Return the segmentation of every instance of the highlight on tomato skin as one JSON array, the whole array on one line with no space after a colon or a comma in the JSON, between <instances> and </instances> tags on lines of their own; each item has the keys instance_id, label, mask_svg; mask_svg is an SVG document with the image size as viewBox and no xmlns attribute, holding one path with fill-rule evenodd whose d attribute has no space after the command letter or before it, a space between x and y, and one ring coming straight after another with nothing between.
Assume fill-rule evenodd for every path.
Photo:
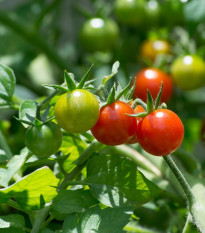
<instances>
[{"instance_id":1,"label":"highlight on tomato skin","mask_svg":"<svg viewBox=\"0 0 205 233\"><path fill-rule=\"evenodd\" d=\"M91 130L92 133L95 138L100 142L106 145L118 145L126 143L129 139L133 137L136 131L137 124L136 122L136 118L126 115L126 113L129 114L134 114L134 110L127 104L124 102L120 101L116 101L111 104L105 106L101 108L99 118L96 124Z\"/></svg>"},{"instance_id":2,"label":"highlight on tomato skin","mask_svg":"<svg viewBox=\"0 0 205 233\"><path fill-rule=\"evenodd\" d=\"M145 116L140 119L137 125L137 135L138 141L142 148L149 153L153 155L160 156L165 156L173 152L178 149L182 142L184 137L184 127L180 119L173 111L166 109L158 109Z\"/></svg>"},{"instance_id":3,"label":"highlight on tomato skin","mask_svg":"<svg viewBox=\"0 0 205 233\"><path fill-rule=\"evenodd\" d=\"M161 97L161 102L165 102L166 103L171 99L173 92L173 83L171 77L167 74L160 70L155 68L146 68L138 72L135 76L136 80L135 89L133 95L134 98L139 98L143 100L145 103L147 100L147 89L149 90L154 100L156 98L158 94L161 87L162 81L163 83L163 89Z\"/></svg>"}]
</instances>

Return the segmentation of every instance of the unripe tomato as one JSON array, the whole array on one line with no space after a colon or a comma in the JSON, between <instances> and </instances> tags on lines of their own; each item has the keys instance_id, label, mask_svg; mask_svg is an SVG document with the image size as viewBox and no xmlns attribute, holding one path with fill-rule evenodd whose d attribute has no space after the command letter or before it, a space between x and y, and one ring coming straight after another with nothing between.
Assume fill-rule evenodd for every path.
<instances>
[{"instance_id":1,"label":"unripe tomato","mask_svg":"<svg viewBox=\"0 0 205 233\"><path fill-rule=\"evenodd\" d=\"M143 0L116 0L115 3L114 8L115 14L119 22L130 25L134 25L136 26L140 25L143 21L145 16L145 8L144 10L145 5L145 1Z\"/></svg>"},{"instance_id":2,"label":"unripe tomato","mask_svg":"<svg viewBox=\"0 0 205 233\"><path fill-rule=\"evenodd\" d=\"M133 94L134 98L139 98L146 102L147 98L147 89L149 90L151 94L154 99L156 98L161 86L162 81L163 83L163 89L161 97L161 102L166 102L171 98L173 91L173 86L172 81L168 74L167 74L160 70L155 68L147 68L140 71L140 72L136 74L136 86Z\"/></svg>"},{"instance_id":3,"label":"unripe tomato","mask_svg":"<svg viewBox=\"0 0 205 233\"><path fill-rule=\"evenodd\" d=\"M25 137L25 143L28 148L31 152L37 156L42 157L47 157L57 152L61 145L62 141L62 134L59 126L52 122L50 121L45 124L44 124L37 126L30 126L26 132Z\"/></svg>"},{"instance_id":4,"label":"unripe tomato","mask_svg":"<svg viewBox=\"0 0 205 233\"><path fill-rule=\"evenodd\" d=\"M129 144L133 144L138 142L136 132L133 137L129 139L126 143ZM138 113L145 112L144 108L140 105L137 105L134 110L134 113ZM136 119L138 122L141 118L142 117L136 117ZM129 104L131 106L133 101Z\"/></svg>"},{"instance_id":5,"label":"unripe tomato","mask_svg":"<svg viewBox=\"0 0 205 233\"><path fill-rule=\"evenodd\" d=\"M92 129L91 131L94 137L100 142L107 145L119 145L125 143L135 134L136 126L136 119L133 117L127 115L124 113L130 114L134 114L134 110L127 104L121 101L117 101L113 103L105 106L101 108L99 118L96 124Z\"/></svg>"},{"instance_id":6,"label":"unripe tomato","mask_svg":"<svg viewBox=\"0 0 205 233\"><path fill-rule=\"evenodd\" d=\"M80 89L76 89L76 90L68 92L60 96L56 103L55 107L55 111L54 113L57 121L61 127L69 132L74 133L81 133L86 131L90 129L94 126L98 119L100 110L99 103L96 97L90 92L86 90Z\"/></svg>"},{"instance_id":7,"label":"unripe tomato","mask_svg":"<svg viewBox=\"0 0 205 233\"><path fill-rule=\"evenodd\" d=\"M205 64L204 60L200 57L196 55L187 55L178 58L174 61L171 67L171 73L175 83L179 88L185 91L197 89L205 84Z\"/></svg>"},{"instance_id":8,"label":"unripe tomato","mask_svg":"<svg viewBox=\"0 0 205 233\"><path fill-rule=\"evenodd\" d=\"M154 61L159 54L170 54L171 52L171 46L169 42L165 40L146 40L142 43L141 48L141 55L143 59L145 59L149 60Z\"/></svg>"},{"instance_id":9,"label":"unripe tomato","mask_svg":"<svg viewBox=\"0 0 205 233\"><path fill-rule=\"evenodd\" d=\"M80 40L85 49L92 52L95 51L105 51L113 48L117 41L119 34L119 29L117 24L112 19L92 18L84 23L80 35Z\"/></svg>"},{"instance_id":10,"label":"unripe tomato","mask_svg":"<svg viewBox=\"0 0 205 233\"><path fill-rule=\"evenodd\" d=\"M169 154L175 151L181 144L183 140L184 134L184 128L182 123L179 117L173 112L169 110L165 109L159 109L152 112L146 116L141 118L138 123L136 132L137 134L138 141L142 148L149 153L153 155L160 156L164 156Z\"/></svg>"}]
</instances>

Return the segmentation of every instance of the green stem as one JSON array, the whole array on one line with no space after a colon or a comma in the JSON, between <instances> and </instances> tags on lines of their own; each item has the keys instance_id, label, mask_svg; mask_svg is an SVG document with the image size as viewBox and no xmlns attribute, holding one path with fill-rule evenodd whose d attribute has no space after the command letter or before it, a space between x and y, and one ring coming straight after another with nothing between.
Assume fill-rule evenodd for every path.
<instances>
[{"instance_id":1,"label":"green stem","mask_svg":"<svg viewBox=\"0 0 205 233\"><path fill-rule=\"evenodd\" d=\"M14 156L13 155L7 143L3 134L1 130L0 131L0 146L5 152L8 159L10 159Z\"/></svg>"},{"instance_id":2,"label":"green stem","mask_svg":"<svg viewBox=\"0 0 205 233\"><path fill-rule=\"evenodd\" d=\"M26 28L25 23L20 22L19 20L13 17L8 13L4 13L3 11L0 11L0 22L2 23L11 29L17 34L38 48L48 56L59 68L60 69L66 70L70 70L67 65L67 64L56 52L47 42L45 42L43 38L28 26Z\"/></svg>"},{"instance_id":3,"label":"green stem","mask_svg":"<svg viewBox=\"0 0 205 233\"><path fill-rule=\"evenodd\" d=\"M42 223L45 219L48 214L49 211L51 207L52 202L49 203L45 205L45 206L41 211L36 219L34 223L33 228L31 232L32 233L38 233Z\"/></svg>"},{"instance_id":4,"label":"green stem","mask_svg":"<svg viewBox=\"0 0 205 233\"><path fill-rule=\"evenodd\" d=\"M195 201L195 197L191 189L191 188L183 175L175 163L172 159L170 155L168 155L163 157L166 162L174 174L181 186L184 191L189 202L189 207L192 206Z\"/></svg>"},{"instance_id":5,"label":"green stem","mask_svg":"<svg viewBox=\"0 0 205 233\"><path fill-rule=\"evenodd\" d=\"M137 105L141 105L146 111L147 109L147 104L140 99L137 98L137 100L136 98L132 104L132 108L135 109Z\"/></svg>"}]
</instances>

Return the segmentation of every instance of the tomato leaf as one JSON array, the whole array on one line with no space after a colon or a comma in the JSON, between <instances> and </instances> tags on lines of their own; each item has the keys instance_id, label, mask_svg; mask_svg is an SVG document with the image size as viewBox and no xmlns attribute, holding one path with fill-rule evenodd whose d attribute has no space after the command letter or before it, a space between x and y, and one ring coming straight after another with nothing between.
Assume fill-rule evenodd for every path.
<instances>
[{"instance_id":1,"label":"tomato leaf","mask_svg":"<svg viewBox=\"0 0 205 233\"><path fill-rule=\"evenodd\" d=\"M12 101L12 97L14 93L15 86L16 80L15 76L12 70L8 67L2 64L0 64L0 106L10 105Z\"/></svg>"},{"instance_id":2,"label":"tomato leaf","mask_svg":"<svg viewBox=\"0 0 205 233\"><path fill-rule=\"evenodd\" d=\"M64 73L64 77L69 91L70 90L71 91L76 89L76 83L75 85L74 75L72 73L68 73L66 70Z\"/></svg>"},{"instance_id":3,"label":"tomato leaf","mask_svg":"<svg viewBox=\"0 0 205 233\"><path fill-rule=\"evenodd\" d=\"M77 232L83 233L84 232L91 232L92 228L92 232L105 233L111 232L114 233L124 233L123 229L125 225L129 222L129 219L134 209L133 207L125 207L111 208L109 207L104 209L100 209L99 205L94 207L90 208L84 212L80 218L79 222L77 225Z\"/></svg>"},{"instance_id":4,"label":"tomato leaf","mask_svg":"<svg viewBox=\"0 0 205 233\"><path fill-rule=\"evenodd\" d=\"M60 190L58 195L54 200L53 205L53 209L63 214L68 214L78 212L83 212L91 206L98 204L98 200L94 199L89 190L77 189L79 190Z\"/></svg>"},{"instance_id":5,"label":"tomato leaf","mask_svg":"<svg viewBox=\"0 0 205 233\"><path fill-rule=\"evenodd\" d=\"M11 227L24 228L25 226L25 221L23 216L18 214L12 214L5 216L1 216L0 219L0 229L2 228L6 229L4 228L8 228L10 229Z\"/></svg>"},{"instance_id":6,"label":"tomato leaf","mask_svg":"<svg viewBox=\"0 0 205 233\"><path fill-rule=\"evenodd\" d=\"M19 181L8 187L9 188L0 189L0 203L3 203L7 201L11 198L14 198L21 208L25 210L34 210L42 208L44 204L49 202L57 195L56 188L53 186L57 186L59 181L48 167L43 167L24 177Z\"/></svg>"},{"instance_id":7,"label":"tomato leaf","mask_svg":"<svg viewBox=\"0 0 205 233\"><path fill-rule=\"evenodd\" d=\"M99 201L105 205L113 207L120 206L134 206L143 204L149 201L153 198L161 193L161 190L146 178L142 173L138 171L136 165L126 158L115 155L107 155L101 154L92 158L89 162L87 166L87 178L82 183L90 185L93 194Z\"/></svg>"},{"instance_id":8,"label":"tomato leaf","mask_svg":"<svg viewBox=\"0 0 205 233\"><path fill-rule=\"evenodd\" d=\"M71 214L67 216L63 224L63 233L79 233L79 231L77 229L78 219L77 214Z\"/></svg>"},{"instance_id":9,"label":"tomato leaf","mask_svg":"<svg viewBox=\"0 0 205 233\"><path fill-rule=\"evenodd\" d=\"M81 80L77 87L77 89L82 89L88 77L88 76L90 73L93 67L93 64L92 64L88 71L86 73Z\"/></svg>"},{"instance_id":10,"label":"tomato leaf","mask_svg":"<svg viewBox=\"0 0 205 233\"><path fill-rule=\"evenodd\" d=\"M205 7L204 0L198 0L192 1L194 0L190 1L189 1L184 4L184 12L185 18L189 21L197 23L198 22L205 20Z\"/></svg>"},{"instance_id":11,"label":"tomato leaf","mask_svg":"<svg viewBox=\"0 0 205 233\"><path fill-rule=\"evenodd\" d=\"M26 121L30 122L32 125L34 121L36 116L37 106L36 102L32 100L26 100L22 103L21 104L19 110L19 119L23 121L25 120ZM23 123L23 126L27 128L28 126L29 128L29 124Z\"/></svg>"}]
</instances>

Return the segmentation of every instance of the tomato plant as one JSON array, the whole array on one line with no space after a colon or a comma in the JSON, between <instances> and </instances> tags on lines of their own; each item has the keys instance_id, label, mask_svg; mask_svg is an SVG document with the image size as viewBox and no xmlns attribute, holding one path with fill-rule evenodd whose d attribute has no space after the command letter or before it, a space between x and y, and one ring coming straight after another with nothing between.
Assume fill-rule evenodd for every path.
<instances>
[{"instance_id":1,"label":"tomato plant","mask_svg":"<svg viewBox=\"0 0 205 233\"><path fill-rule=\"evenodd\" d=\"M197 55L190 54L192 55L187 55L179 57L174 61L171 67L171 73L175 83L179 88L185 91L192 90L196 89L203 86L205 83L205 63L203 59Z\"/></svg>"},{"instance_id":2,"label":"tomato plant","mask_svg":"<svg viewBox=\"0 0 205 233\"><path fill-rule=\"evenodd\" d=\"M108 19L96 18L92 18L85 22L83 26L82 27L80 34L80 40L85 49L92 52L95 51L105 51L110 49L114 47L117 41L119 33L119 29L117 24L116 23L116 22L111 19L107 18Z\"/></svg>"},{"instance_id":3,"label":"tomato plant","mask_svg":"<svg viewBox=\"0 0 205 233\"><path fill-rule=\"evenodd\" d=\"M162 102L166 102L171 98L173 90L173 86L172 81L168 74L167 74L160 70L155 68L147 68L140 71L140 72L136 74L136 84L135 89L133 94L134 98L139 98L146 102L147 98L147 89L149 90L153 98L155 99L160 89L161 83L163 82L164 87L162 93L161 100Z\"/></svg>"},{"instance_id":4,"label":"tomato plant","mask_svg":"<svg viewBox=\"0 0 205 233\"><path fill-rule=\"evenodd\" d=\"M73 133L77 133L84 132L90 129L94 126L98 119L99 115L99 103L96 97L90 92L86 90L80 89L75 89L77 90L67 92L60 96L56 103L55 108L55 115L56 119L61 127L69 132Z\"/></svg>"},{"instance_id":5,"label":"tomato plant","mask_svg":"<svg viewBox=\"0 0 205 233\"><path fill-rule=\"evenodd\" d=\"M59 149L61 145L62 141L62 134L59 126L54 123L50 121L50 122L36 126L30 126L26 132L25 137L25 143L28 148L31 152L39 157L43 157L41 158L47 157L57 152Z\"/></svg>"},{"instance_id":6,"label":"tomato plant","mask_svg":"<svg viewBox=\"0 0 205 233\"><path fill-rule=\"evenodd\" d=\"M162 40L158 39L159 40L154 40L148 39L143 42L141 46L141 55L143 59L148 59L146 60L154 61L158 55L163 54L170 54L171 52L171 47L170 43L166 40Z\"/></svg>"},{"instance_id":7,"label":"tomato plant","mask_svg":"<svg viewBox=\"0 0 205 233\"><path fill-rule=\"evenodd\" d=\"M179 117L175 113L170 110L164 109L159 109L152 112L146 116L141 118L138 123L136 132L139 144L141 145L144 150L151 154L158 156L164 156L169 154L173 152L181 145L184 135L184 128L182 123Z\"/></svg>"},{"instance_id":8,"label":"tomato plant","mask_svg":"<svg viewBox=\"0 0 205 233\"><path fill-rule=\"evenodd\" d=\"M134 110L127 104L121 101L117 101L113 103L105 106L101 108L99 118L96 124L92 129L91 131L94 137L100 142L107 145L119 145L124 143L128 141L135 133L136 124L136 120L131 117L126 115L127 114L133 114Z\"/></svg>"}]
</instances>

